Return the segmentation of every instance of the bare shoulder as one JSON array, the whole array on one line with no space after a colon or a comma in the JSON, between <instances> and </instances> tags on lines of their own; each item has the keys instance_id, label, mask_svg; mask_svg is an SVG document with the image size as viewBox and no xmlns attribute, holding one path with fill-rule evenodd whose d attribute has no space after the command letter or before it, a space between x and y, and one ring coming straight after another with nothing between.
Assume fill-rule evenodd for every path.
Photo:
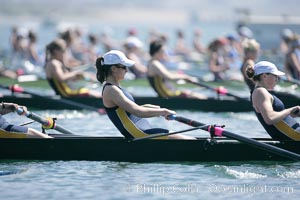
<instances>
[{"instance_id":1,"label":"bare shoulder","mask_svg":"<svg viewBox=\"0 0 300 200\"><path fill-rule=\"evenodd\" d=\"M60 61L55 59L53 59L49 61L46 66L49 67L62 67L63 65L64 64Z\"/></svg>"},{"instance_id":2,"label":"bare shoulder","mask_svg":"<svg viewBox=\"0 0 300 200\"><path fill-rule=\"evenodd\" d=\"M103 98L102 96L104 104L107 107L112 107L117 105L115 100L117 99L121 99L122 93L121 91L117 86L113 85L109 85L105 86L105 87L103 91Z\"/></svg>"},{"instance_id":3,"label":"bare shoulder","mask_svg":"<svg viewBox=\"0 0 300 200\"><path fill-rule=\"evenodd\" d=\"M272 96L268 91L267 89L263 87L258 87L260 88L256 88L253 92L252 96L254 97L252 98L272 98Z\"/></svg>"},{"instance_id":4,"label":"bare shoulder","mask_svg":"<svg viewBox=\"0 0 300 200\"><path fill-rule=\"evenodd\" d=\"M106 85L104 90L103 93L103 97L109 97L116 94L120 92L120 90L117 86L113 85Z\"/></svg>"}]
</instances>

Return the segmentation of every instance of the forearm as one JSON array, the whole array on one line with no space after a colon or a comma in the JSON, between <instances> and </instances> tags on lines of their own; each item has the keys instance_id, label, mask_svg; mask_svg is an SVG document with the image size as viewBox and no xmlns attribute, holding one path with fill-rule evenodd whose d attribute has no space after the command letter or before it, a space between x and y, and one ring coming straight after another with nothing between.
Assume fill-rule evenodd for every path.
<instances>
[{"instance_id":1,"label":"forearm","mask_svg":"<svg viewBox=\"0 0 300 200\"><path fill-rule=\"evenodd\" d=\"M287 116L292 114L293 110L292 108L287 108L289 109L285 109L279 112L273 111L275 112L270 113L270 116L269 114L267 121L266 119L267 124L274 124L282 120L287 117Z\"/></svg>"},{"instance_id":2,"label":"forearm","mask_svg":"<svg viewBox=\"0 0 300 200\"><path fill-rule=\"evenodd\" d=\"M145 118L156 117L170 115L170 111L168 109L164 108L156 108L142 107L141 105L140 109L135 111L131 112L132 114L137 116L138 117Z\"/></svg>"},{"instance_id":3,"label":"forearm","mask_svg":"<svg viewBox=\"0 0 300 200\"><path fill-rule=\"evenodd\" d=\"M2 102L0 105L0 112L3 116L4 115L8 113L16 111L15 110L18 106L17 104L11 103Z\"/></svg>"}]
</instances>

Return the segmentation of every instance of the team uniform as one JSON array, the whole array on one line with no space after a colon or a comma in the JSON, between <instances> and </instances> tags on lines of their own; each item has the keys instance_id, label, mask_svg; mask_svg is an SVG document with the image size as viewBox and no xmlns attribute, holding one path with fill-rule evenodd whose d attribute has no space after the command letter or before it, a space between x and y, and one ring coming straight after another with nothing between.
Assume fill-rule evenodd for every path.
<instances>
[{"instance_id":1,"label":"team uniform","mask_svg":"<svg viewBox=\"0 0 300 200\"><path fill-rule=\"evenodd\" d=\"M138 117L127 112L123 109L117 106L110 108L104 107L108 116L113 123L121 133L123 135L127 138L138 138L147 136L148 134L163 133L168 133L169 131L170 130L159 128L152 128L150 124L146 119ZM131 94L124 89L119 87L127 98L134 102L134 99ZM113 85L109 83L106 83L103 88L103 92L106 86L111 85ZM160 139L164 139L167 137L160 137Z\"/></svg>"},{"instance_id":2,"label":"team uniform","mask_svg":"<svg viewBox=\"0 0 300 200\"><path fill-rule=\"evenodd\" d=\"M282 120L272 125L268 125L264 120L261 114L255 111L255 113L258 119L264 128L267 132L273 139L282 140L293 140L300 141L300 124L292 117L290 115L285 118ZM273 96L273 102L272 106L274 110L278 112L283 110L286 108L285 107L282 101L274 95L270 94ZM253 90L251 93L251 102L252 100L252 94Z\"/></svg>"},{"instance_id":3,"label":"team uniform","mask_svg":"<svg viewBox=\"0 0 300 200\"><path fill-rule=\"evenodd\" d=\"M82 96L89 96L89 90L86 88L72 89L67 83L59 81L53 78L49 79L48 77L48 81L50 85L54 90L56 94L61 96L64 97Z\"/></svg>"},{"instance_id":4,"label":"team uniform","mask_svg":"<svg viewBox=\"0 0 300 200\"><path fill-rule=\"evenodd\" d=\"M185 96L182 92L178 90L174 90L170 87L168 87L168 83L169 84L164 78L157 76L148 76L148 80L153 89L156 91L159 96L164 98L173 97Z\"/></svg>"}]
</instances>

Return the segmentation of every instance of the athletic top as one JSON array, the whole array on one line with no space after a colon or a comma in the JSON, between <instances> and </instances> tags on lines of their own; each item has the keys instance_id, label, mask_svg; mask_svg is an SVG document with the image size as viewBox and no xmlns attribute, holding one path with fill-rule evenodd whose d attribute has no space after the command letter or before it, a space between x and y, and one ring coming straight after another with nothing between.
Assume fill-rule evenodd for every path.
<instances>
[{"instance_id":1,"label":"athletic top","mask_svg":"<svg viewBox=\"0 0 300 200\"><path fill-rule=\"evenodd\" d=\"M273 139L280 140L293 140L300 141L300 126L298 122L292 117L289 114L287 117L280 121L272 125L268 125L264 120L261 114L259 113L254 109L256 115L258 119L264 128L267 132ZM274 100L272 106L275 112L276 111L281 111L285 109L285 107L282 101L274 95L270 93L273 97ZM251 93L251 103L252 101L252 96L253 90Z\"/></svg>"},{"instance_id":2,"label":"athletic top","mask_svg":"<svg viewBox=\"0 0 300 200\"><path fill-rule=\"evenodd\" d=\"M117 106L110 108L104 106L105 109L108 116L112 122L121 133L123 135L127 138L135 138L144 137L148 135L148 134L163 133L167 133L170 132L166 129L156 128L152 128L149 122L145 118L141 118L131 114L127 112L123 109ZM131 94L124 89L119 87L127 98L132 101L134 102L134 99ZM113 85L109 83L107 83L103 86L102 95L104 90L107 85ZM162 139L162 137L159 138Z\"/></svg>"},{"instance_id":3,"label":"athletic top","mask_svg":"<svg viewBox=\"0 0 300 200\"><path fill-rule=\"evenodd\" d=\"M67 83L59 81L53 78L49 78L47 79L50 85L54 90L56 94L61 96L64 97L84 96L89 96L89 90L86 88L72 89Z\"/></svg>"},{"instance_id":4,"label":"athletic top","mask_svg":"<svg viewBox=\"0 0 300 200\"><path fill-rule=\"evenodd\" d=\"M183 95L181 91L172 89L170 85L169 86L167 82L164 78L157 76L149 76L147 77L149 82L152 87L156 92L159 96L160 97L166 98L169 97L178 97Z\"/></svg>"},{"instance_id":5,"label":"athletic top","mask_svg":"<svg viewBox=\"0 0 300 200\"><path fill-rule=\"evenodd\" d=\"M6 121L4 117L0 114L0 138L25 138L26 136L27 131L28 133L28 128L24 126L20 126L11 124Z\"/></svg>"}]
</instances>

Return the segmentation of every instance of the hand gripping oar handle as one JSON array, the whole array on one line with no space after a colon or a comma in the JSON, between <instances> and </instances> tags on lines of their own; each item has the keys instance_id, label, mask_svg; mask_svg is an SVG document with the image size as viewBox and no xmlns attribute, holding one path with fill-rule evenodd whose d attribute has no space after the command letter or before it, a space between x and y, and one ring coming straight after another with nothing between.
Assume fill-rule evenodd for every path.
<instances>
[{"instance_id":1,"label":"hand gripping oar handle","mask_svg":"<svg viewBox=\"0 0 300 200\"><path fill-rule=\"evenodd\" d=\"M42 124L43 128L48 128L54 129L62 133L67 134L76 134L71 131L55 123L56 122L52 119L50 119L44 118L36 114L29 111L28 111L25 113L26 117L27 117L38 122ZM20 115L24 113L24 111L23 109L19 107L17 110L17 113Z\"/></svg>"},{"instance_id":2,"label":"hand gripping oar handle","mask_svg":"<svg viewBox=\"0 0 300 200\"><path fill-rule=\"evenodd\" d=\"M288 158L296 161L300 161L300 155L290 151L271 145L264 143L262 143L251 138L244 137L231 132L225 130L221 127L220 127L214 125L210 126L201 128L203 130L208 131L216 136L224 136L233 139L237 140L244 143L263 150L279 155L279 156ZM172 120L172 119L185 124L192 126L197 127L205 125L205 124L180 116L173 115L168 119Z\"/></svg>"}]
</instances>

